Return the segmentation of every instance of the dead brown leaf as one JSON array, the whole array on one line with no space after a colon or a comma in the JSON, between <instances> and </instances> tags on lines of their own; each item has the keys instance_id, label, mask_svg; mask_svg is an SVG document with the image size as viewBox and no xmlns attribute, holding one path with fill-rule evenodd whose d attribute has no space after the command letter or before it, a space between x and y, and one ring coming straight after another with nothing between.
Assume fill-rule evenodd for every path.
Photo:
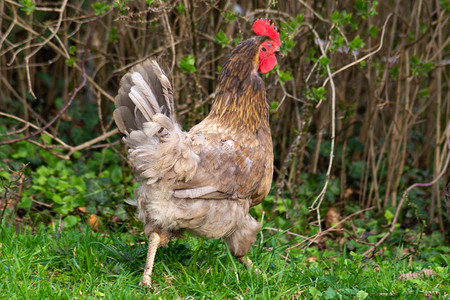
<instances>
[{"instance_id":1,"label":"dead brown leaf","mask_svg":"<svg viewBox=\"0 0 450 300\"><path fill-rule=\"evenodd\" d=\"M425 279L430 277L434 275L436 275L436 273L434 270L427 268L425 269L424 269L419 272L413 272L403 273L399 274L398 278L401 280L405 281L409 279L414 279L421 278Z\"/></svg>"},{"instance_id":2,"label":"dead brown leaf","mask_svg":"<svg viewBox=\"0 0 450 300\"><path fill-rule=\"evenodd\" d=\"M353 194L353 190L350 188L348 188L345 190L344 197L347 198Z\"/></svg>"},{"instance_id":3,"label":"dead brown leaf","mask_svg":"<svg viewBox=\"0 0 450 300\"><path fill-rule=\"evenodd\" d=\"M341 218L339 211L335 208L331 207L326 214L325 219L325 225L327 229L328 229L334 225L336 224L338 225L334 228L342 228L342 224L338 224L340 220L340 216Z\"/></svg>"},{"instance_id":4,"label":"dead brown leaf","mask_svg":"<svg viewBox=\"0 0 450 300\"><path fill-rule=\"evenodd\" d=\"M313 256L312 257L308 257L308 259L307 259L309 263L312 263L316 261L317 259L317 257Z\"/></svg>"},{"instance_id":5,"label":"dead brown leaf","mask_svg":"<svg viewBox=\"0 0 450 300\"><path fill-rule=\"evenodd\" d=\"M88 219L88 223L94 231L97 231L98 229L98 223L99 225L98 216L95 214L91 214Z\"/></svg>"}]
</instances>

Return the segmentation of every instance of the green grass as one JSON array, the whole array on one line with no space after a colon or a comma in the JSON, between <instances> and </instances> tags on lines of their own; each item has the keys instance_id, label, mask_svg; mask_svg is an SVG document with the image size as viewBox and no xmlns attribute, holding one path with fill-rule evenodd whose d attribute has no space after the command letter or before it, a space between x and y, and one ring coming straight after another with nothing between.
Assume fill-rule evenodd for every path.
<instances>
[{"instance_id":1,"label":"green grass","mask_svg":"<svg viewBox=\"0 0 450 300\"><path fill-rule=\"evenodd\" d=\"M407 299L424 298L426 292L434 292L436 298L445 299L450 292L449 256L437 253L432 262L421 259L401 259L394 255L367 260L354 253L345 255L340 252L327 250L321 251L313 246L306 250L293 247L296 241L283 244L282 240L287 240L284 234L269 236L268 232L264 232L263 242L259 239L249 255L260 272L246 269L235 260L221 241L212 241L200 238L189 237L171 242L168 247L159 249L156 258L154 270L153 289L143 288L138 286L145 262L146 248L145 240L139 236L115 232L104 234L91 232L89 228L65 230L59 233L43 227L34 233L29 230L17 234L15 229L4 223L0 230L0 299L87 299L96 298L115 299L146 298L165 299L181 298L188 299L301 299L307 298L328 299L359 299L390 298ZM437 273L428 279L410 279L404 282L398 279L399 274L419 271L425 268L431 268Z\"/></svg>"}]
</instances>

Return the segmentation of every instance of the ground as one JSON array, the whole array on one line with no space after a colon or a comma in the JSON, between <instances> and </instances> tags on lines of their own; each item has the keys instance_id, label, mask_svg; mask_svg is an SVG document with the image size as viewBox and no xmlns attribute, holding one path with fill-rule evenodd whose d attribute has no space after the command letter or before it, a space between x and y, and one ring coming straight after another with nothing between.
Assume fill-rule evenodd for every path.
<instances>
[{"instance_id":1,"label":"ground","mask_svg":"<svg viewBox=\"0 0 450 300\"><path fill-rule=\"evenodd\" d=\"M66 299L123 299L148 297L156 299L210 299L366 299L383 298L410 299L431 297L445 299L450 293L450 278L449 255L447 249L436 249L421 257L405 255L408 251L400 247L395 247L372 259L366 259L344 247L343 251L321 250L314 245L301 249L294 246L300 241L294 239L286 243L286 233L274 234L270 231L264 230L249 255L258 271L246 269L233 258L224 244L219 240L212 241L201 238L189 237L171 242L167 248L162 248L157 252L152 289L138 287L145 261L146 247L145 239L139 234L112 232L94 233L88 225L59 232L45 227L38 229L22 228L19 234L16 228L3 224L0 234L0 298L19 299L41 298Z\"/></svg>"}]
</instances>

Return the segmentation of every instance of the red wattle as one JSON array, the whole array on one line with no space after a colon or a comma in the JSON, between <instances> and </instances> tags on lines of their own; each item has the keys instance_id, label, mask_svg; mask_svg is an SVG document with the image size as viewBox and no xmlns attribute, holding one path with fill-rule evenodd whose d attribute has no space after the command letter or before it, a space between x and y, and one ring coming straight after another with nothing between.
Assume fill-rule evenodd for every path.
<instances>
[{"instance_id":1,"label":"red wattle","mask_svg":"<svg viewBox=\"0 0 450 300\"><path fill-rule=\"evenodd\" d=\"M270 56L270 57L262 59L261 59L259 67L259 71L263 73L266 73L273 69L277 62L276 57L274 56Z\"/></svg>"}]
</instances>

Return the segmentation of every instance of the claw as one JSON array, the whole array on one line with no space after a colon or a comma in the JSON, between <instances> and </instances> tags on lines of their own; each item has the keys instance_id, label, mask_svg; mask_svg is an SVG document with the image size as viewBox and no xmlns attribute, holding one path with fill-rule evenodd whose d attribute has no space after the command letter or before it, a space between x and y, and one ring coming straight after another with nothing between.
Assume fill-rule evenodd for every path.
<instances>
[{"instance_id":1,"label":"claw","mask_svg":"<svg viewBox=\"0 0 450 300\"><path fill-rule=\"evenodd\" d=\"M261 274L261 272L258 268L254 267L252 261L247 257L239 257L238 260L241 263L246 267L259 274Z\"/></svg>"}]
</instances>

